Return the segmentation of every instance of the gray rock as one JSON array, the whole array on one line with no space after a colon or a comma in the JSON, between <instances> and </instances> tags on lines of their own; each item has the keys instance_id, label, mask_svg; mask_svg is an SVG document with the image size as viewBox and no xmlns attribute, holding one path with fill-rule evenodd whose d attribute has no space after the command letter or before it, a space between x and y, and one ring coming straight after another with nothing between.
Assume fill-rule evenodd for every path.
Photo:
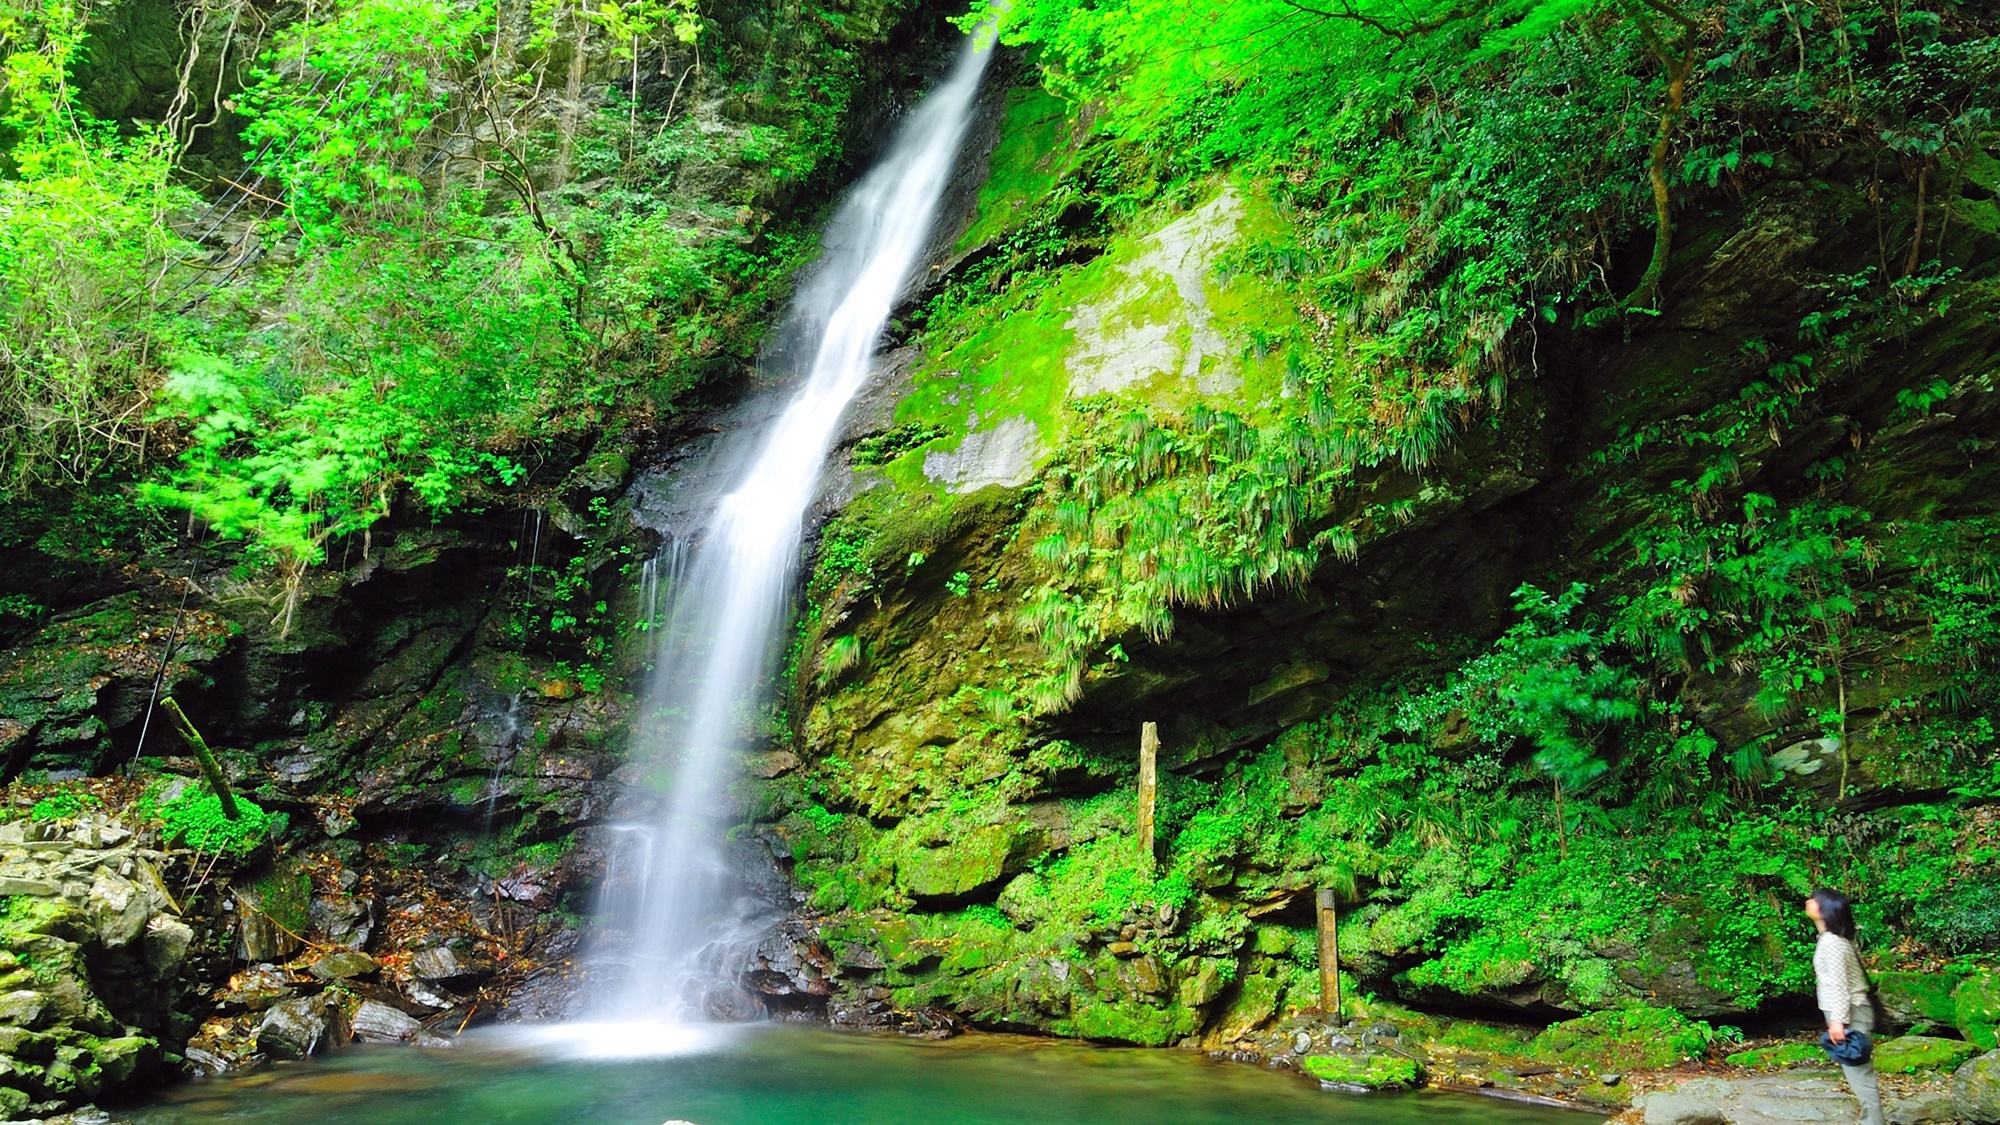
<instances>
[{"instance_id":1,"label":"gray rock","mask_svg":"<svg viewBox=\"0 0 2000 1125\"><path fill-rule=\"evenodd\" d=\"M149 899L134 883L104 867L100 867L87 895L86 908L97 930L99 940L106 948L115 949L129 944L145 931L151 911Z\"/></svg>"},{"instance_id":2,"label":"gray rock","mask_svg":"<svg viewBox=\"0 0 2000 1125\"><path fill-rule=\"evenodd\" d=\"M1647 1098L1644 1117L1645 1125L1727 1125L1728 1120L1719 1104L1705 1099L1686 1097L1669 1092Z\"/></svg>"},{"instance_id":3,"label":"gray rock","mask_svg":"<svg viewBox=\"0 0 2000 1125\"><path fill-rule=\"evenodd\" d=\"M280 1002L268 1009L256 1033L257 1050L275 1058L302 1059L345 1040L347 1030L337 1005L328 998L315 996L297 998Z\"/></svg>"},{"instance_id":4,"label":"gray rock","mask_svg":"<svg viewBox=\"0 0 2000 1125\"><path fill-rule=\"evenodd\" d=\"M184 961L194 937L193 929L181 921L162 915L157 915L148 921L141 947L143 958L156 979L165 979L174 975Z\"/></svg>"},{"instance_id":5,"label":"gray rock","mask_svg":"<svg viewBox=\"0 0 2000 1125\"><path fill-rule=\"evenodd\" d=\"M459 1002L458 998L445 990L430 987L427 983L420 980L412 979L398 982L402 995L419 1006L435 1010L441 1010L453 1007Z\"/></svg>"},{"instance_id":6,"label":"gray rock","mask_svg":"<svg viewBox=\"0 0 2000 1125\"><path fill-rule=\"evenodd\" d=\"M448 946L440 945L417 951L411 957L411 969L415 976L424 981L441 981L450 980L467 975L467 971Z\"/></svg>"},{"instance_id":7,"label":"gray rock","mask_svg":"<svg viewBox=\"0 0 2000 1125\"><path fill-rule=\"evenodd\" d=\"M309 910L314 925L335 942L357 950L364 949L372 936L375 924L375 900L345 895L331 896L322 895L312 899Z\"/></svg>"},{"instance_id":8,"label":"gray rock","mask_svg":"<svg viewBox=\"0 0 2000 1125\"><path fill-rule=\"evenodd\" d=\"M59 885L51 880L0 875L0 896L28 895L42 897L52 897L60 893Z\"/></svg>"},{"instance_id":9,"label":"gray rock","mask_svg":"<svg viewBox=\"0 0 2000 1125\"><path fill-rule=\"evenodd\" d=\"M425 1033L421 1023L407 1014L388 1005L373 1001L365 1001L356 1011L352 1020L352 1029L355 1037L364 1042L408 1042Z\"/></svg>"},{"instance_id":10,"label":"gray rock","mask_svg":"<svg viewBox=\"0 0 2000 1125\"><path fill-rule=\"evenodd\" d=\"M237 974L229 980L227 989L216 998L225 1004L238 1005L250 1011L263 1011L282 1001L292 999L296 993L289 976L282 970L270 965L258 965Z\"/></svg>"},{"instance_id":11,"label":"gray rock","mask_svg":"<svg viewBox=\"0 0 2000 1125\"><path fill-rule=\"evenodd\" d=\"M1926 1125L1955 1121L1958 1117L1951 1093L1944 1091L1931 1091L1917 1094L1910 1098L1890 1100L1885 1108L1887 1121L1894 1125Z\"/></svg>"},{"instance_id":12,"label":"gray rock","mask_svg":"<svg viewBox=\"0 0 2000 1125\"><path fill-rule=\"evenodd\" d=\"M36 1026L42 1015L46 1000L41 994L31 990L19 990L0 995L0 1025L31 1028Z\"/></svg>"},{"instance_id":13,"label":"gray rock","mask_svg":"<svg viewBox=\"0 0 2000 1125\"><path fill-rule=\"evenodd\" d=\"M314 977L324 981L339 980L365 976L377 972L380 966L376 959L365 953L353 950L340 950L322 957L308 969Z\"/></svg>"},{"instance_id":14,"label":"gray rock","mask_svg":"<svg viewBox=\"0 0 2000 1125\"><path fill-rule=\"evenodd\" d=\"M1963 1120L1980 1124L2000 1122L2000 1049L1981 1055L1963 1064L1954 1072L1951 1090L1955 1113Z\"/></svg>"}]
</instances>

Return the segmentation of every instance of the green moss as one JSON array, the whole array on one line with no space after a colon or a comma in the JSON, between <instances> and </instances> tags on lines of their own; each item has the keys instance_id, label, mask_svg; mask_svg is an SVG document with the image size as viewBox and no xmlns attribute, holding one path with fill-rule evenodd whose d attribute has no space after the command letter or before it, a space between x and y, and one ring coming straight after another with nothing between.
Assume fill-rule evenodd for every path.
<instances>
[{"instance_id":1,"label":"green moss","mask_svg":"<svg viewBox=\"0 0 2000 1125\"><path fill-rule=\"evenodd\" d=\"M1000 880L1016 834L1011 825L991 825L966 831L960 838L935 847L914 847L903 853L897 863L898 881L920 899L955 899Z\"/></svg>"},{"instance_id":2,"label":"green moss","mask_svg":"<svg viewBox=\"0 0 2000 1125\"><path fill-rule=\"evenodd\" d=\"M1399 1056L1379 1054L1360 1059L1347 1056L1307 1056L1300 1061L1300 1070L1308 1076L1336 1086L1357 1087L1374 1090L1411 1088L1418 1084L1421 1072L1418 1062Z\"/></svg>"},{"instance_id":3,"label":"green moss","mask_svg":"<svg viewBox=\"0 0 2000 1125\"><path fill-rule=\"evenodd\" d=\"M1779 1069L1801 1064L1822 1063L1828 1061L1824 1051L1814 1043L1787 1043L1737 1052L1726 1056L1725 1061L1736 1066L1761 1069Z\"/></svg>"},{"instance_id":4,"label":"green moss","mask_svg":"<svg viewBox=\"0 0 2000 1125\"><path fill-rule=\"evenodd\" d=\"M1879 1070L1890 1073L1916 1073L1920 1071L1950 1071L1982 1051L1981 1047L1961 1040L1911 1035L1877 1042L1875 1049L1875 1064Z\"/></svg>"},{"instance_id":5,"label":"green moss","mask_svg":"<svg viewBox=\"0 0 2000 1125\"><path fill-rule=\"evenodd\" d=\"M1435 1039L1441 1045L1483 1054L1505 1055L1521 1050L1532 1037L1525 1032L1462 1020L1449 1023Z\"/></svg>"},{"instance_id":6,"label":"green moss","mask_svg":"<svg viewBox=\"0 0 2000 1125\"><path fill-rule=\"evenodd\" d=\"M286 867L282 867L251 884L251 892L259 909L277 923L293 933L303 935L311 930L310 908L311 882L308 874Z\"/></svg>"},{"instance_id":7,"label":"green moss","mask_svg":"<svg viewBox=\"0 0 2000 1125\"><path fill-rule=\"evenodd\" d=\"M1198 1014L1176 1002L1158 1007L1141 1002L1129 1001L1106 1002L1102 1000L1079 997L1066 1033L1093 1040L1151 1046L1168 1045L1193 1032L1198 1023Z\"/></svg>"},{"instance_id":8,"label":"green moss","mask_svg":"<svg viewBox=\"0 0 2000 1125\"><path fill-rule=\"evenodd\" d=\"M1527 1050L1537 1058L1599 1072L1623 1071L1639 1068L1659 1068L1704 1055L1715 1035L1707 1024L1691 1021L1672 1010L1648 1007L1633 1007L1595 1013L1555 1024L1531 1041Z\"/></svg>"},{"instance_id":9,"label":"green moss","mask_svg":"<svg viewBox=\"0 0 2000 1125\"><path fill-rule=\"evenodd\" d=\"M1074 154L1065 143L1071 133L1067 103L1036 86L1018 87L1008 92L1001 122L999 140L988 160L988 174L978 196L975 218L956 246L963 253L994 240L1043 199L1074 163Z\"/></svg>"},{"instance_id":10,"label":"green moss","mask_svg":"<svg viewBox=\"0 0 2000 1125\"><path fill-rule=\"evenodd\" d=\"M1961 1034L1984 1050L1991 1050L2000 1045L2000 1035L1996 1035L1996 1028L2000 1026L2000 974L1986 972L1965 979L1953 992L1953 1022Z\"/></svg>"},{"instance_id":11,"label":"green moss","mask_svg":"<svg viewBox=\"0 0 2000 1125\"><path fill-rule=\"evenodd\" d=\"M1952 996L1964 977L1956 974L1886 971L1873 974L1872 979L1885 1008L1900 1018L1913 1021L1920 1019L1949 1024L1953 1022L1956 1015Z\"/></svg>"}]
</instances>

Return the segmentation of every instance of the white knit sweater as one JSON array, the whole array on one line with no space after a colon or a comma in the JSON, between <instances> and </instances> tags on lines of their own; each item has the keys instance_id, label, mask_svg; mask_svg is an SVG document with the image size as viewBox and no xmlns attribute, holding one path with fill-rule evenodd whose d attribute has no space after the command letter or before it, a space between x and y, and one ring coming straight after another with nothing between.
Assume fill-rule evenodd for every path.
<instances>
[{"instance_id":1,"label":"white knit sweater","mask_svg":"<svg viewBox=\"0 0 2000 1125\"><path fill-rule=\"evenodd\" d=\"M1850 941L1830 932L1822 932L1819 936L1813 959L1817 982L1818 1006L1830 1022L1849 1023L1855 1007L1867 1005L1868 982L1854 946Z\"/></svg>"}]
</instances>

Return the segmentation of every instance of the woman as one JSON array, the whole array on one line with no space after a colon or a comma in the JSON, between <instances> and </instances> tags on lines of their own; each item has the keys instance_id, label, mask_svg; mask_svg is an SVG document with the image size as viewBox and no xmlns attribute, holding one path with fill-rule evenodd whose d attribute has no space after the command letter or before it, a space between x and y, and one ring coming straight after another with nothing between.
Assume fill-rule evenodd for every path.
<instances>
[{"instance_id":1,"label":"woman","mask_svg":"<svg viewBox=\"0 0 2000 1125\"><path fill-rule=\"evenodd\" d=\"M1813 962L1817 983L1818 1004L1826 1019L1828 1039L1837 1044L1845 1042L1851 1032L1872 1033L1876 1016L1868 997L1869 984L1854 947L1855 927L1850 899L1838 892L1821 887L1805 901L1805 911L1819 932ZM1842 1064L1841 1069L1861 1106L1863 1125L1883 1125L1883 1110L1872 1057L1856 1065Z\"/></svg>"}]
</instances>

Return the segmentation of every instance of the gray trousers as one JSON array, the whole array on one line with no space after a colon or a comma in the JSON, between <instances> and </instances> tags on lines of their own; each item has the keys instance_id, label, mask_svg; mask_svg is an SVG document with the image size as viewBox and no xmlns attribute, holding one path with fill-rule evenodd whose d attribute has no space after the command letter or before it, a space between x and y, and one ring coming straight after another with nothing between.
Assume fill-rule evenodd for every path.
<instances>
[{"instance_id":1,"label":"gray trousers","mask_svg":"<svg viewBox=\"0 0 2000 1125\"><path fill-rule=\"evenodd\" d=\"M1858 1065L1842 1065L1841 1069L1852 1091L1859 1101L1862 1113L1862 1125L1883 1125L1884 1117L1876 1070L1872 1059L1868 1062ZM1849 1031L1860 1031L1872 1034L1875 1021L1872 1006L1861 1004L1854 1007L1850 1015L1850 1021L1846 1026Z\"/></svg>"}]
</instances>

